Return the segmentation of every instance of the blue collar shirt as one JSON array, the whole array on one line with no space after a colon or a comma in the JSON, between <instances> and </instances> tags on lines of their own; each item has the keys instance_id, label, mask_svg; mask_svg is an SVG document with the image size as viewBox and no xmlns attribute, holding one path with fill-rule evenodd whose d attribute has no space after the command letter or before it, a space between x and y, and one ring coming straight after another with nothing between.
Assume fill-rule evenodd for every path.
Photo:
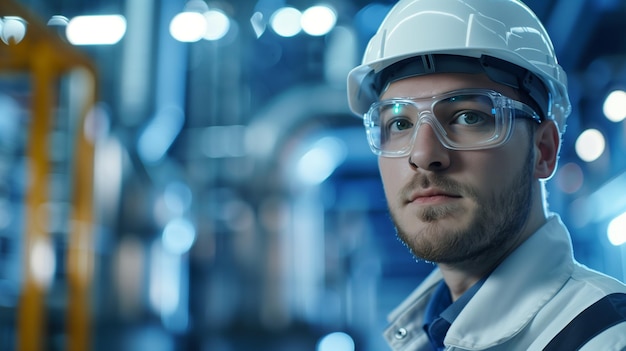
<instances>
[{"instance_id":1,"label":"blue collar shirt","mask_svg":"<svg viewBox=\"0 0 626 351\"><path fill-rule=\"evenodd\" d=\"M425 310L424 323L423 328L428 335L431 344L434 350L441 351L445 350L444 342L445 336L450 326L482 285L485 280L485 277L476 283L455 301L453 302L449 289L442 279L438 285Z\"/></svg>"}]
</instances>

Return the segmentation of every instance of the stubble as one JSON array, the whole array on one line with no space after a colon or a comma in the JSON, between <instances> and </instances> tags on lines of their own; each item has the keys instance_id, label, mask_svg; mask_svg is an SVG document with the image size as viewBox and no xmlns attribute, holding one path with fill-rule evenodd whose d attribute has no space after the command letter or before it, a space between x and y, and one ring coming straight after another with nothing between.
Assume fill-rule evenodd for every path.
<instances>
[{"instance_id":1,"label":"stubble","mask_svg":"<svg viewBox=\"0 0 626 351\"><path fill-rule=\"evenodd\" d=\"M451 229L449 224L465 210L458 204L447 204L420 208L415 214L415 223L402 223L397 209L390 206L390 213L396 228L397 236L406 245L416 258L437 263L456 264L471 260L474 261L488 258L505 250L521 231L527 221L530 212L532 192L532 154L529 150L525 166L517 177L512 179L503 191L486 196L474 188L457 182L443 175L435 173L416 175L411 183L404 187L401 191L408 194L415 189L432 186L454 194L461 194L466 198L473 200L477 205L468 225ZM443 226L439 222L444 220L448 221L448 226Z\"/></svg>"}]
</instances>

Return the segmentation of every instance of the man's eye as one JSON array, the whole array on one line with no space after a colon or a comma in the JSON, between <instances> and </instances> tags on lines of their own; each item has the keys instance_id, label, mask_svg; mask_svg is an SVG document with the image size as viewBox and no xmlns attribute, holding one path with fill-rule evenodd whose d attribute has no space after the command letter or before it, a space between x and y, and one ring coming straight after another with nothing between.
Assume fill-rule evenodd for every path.
<instances>
[{"instance_id":1,"label":"man's eye","mask_svg":"<svg viewBox=\"0 0 626 351\"><path fill-rule=\"evenodd\" d=\"M413 127L413 123L408 120L409 119L401 118L397 118L392 120L388 123L388 129L393 132L401 131L405 130L410 129Z\"/></svg>"},{"instance_id":2,"label":"man's eye","mask_svg":"<svg viewBox=\"0 0 626 351\"><path fill-rule=\"evenodd\" d=\"M476 111L462 111L457 113L455 118L453 120L453 124L468 125L473 125L480 124L486 121L487 117L483 113Z\"/></svg>"}]
</instances>

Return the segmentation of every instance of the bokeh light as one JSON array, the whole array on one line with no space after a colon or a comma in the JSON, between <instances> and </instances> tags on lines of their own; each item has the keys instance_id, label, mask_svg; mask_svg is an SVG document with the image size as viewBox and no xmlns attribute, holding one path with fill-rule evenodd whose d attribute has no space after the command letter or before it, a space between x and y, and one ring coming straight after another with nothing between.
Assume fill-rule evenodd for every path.
<instances>
[{"instance_id":1,"label":"bokeh light","mask_svg":"<svg viewBox=\"0 0 626 351\"><path fill-rule=\"evenodd\" d=\"M191 248L195 240L196 234L194 226L190 221L182 218L176 218L169 222L165 227L162 233L162 240L164 248L168 250L169 252L177 254L183 254Z\"/></svg>"},{"instance_id":2,"label":"bokeh light","mask_svg":"<svg viewBox=\"0 0 626 351\"><path fill-rule=\"evenodd\" d=\"M301 23L301 19L302 13L295 8L291 7L285 7L278 10L274 13L270 19L270 24L275 33L283 37L292 37L298 34L302 30Z\"/></svg>"},{"instance_id":3,"label":"bokeh light","mask_svg":"<svg viewBox=\"0 0 626 351\"><path fill-rule=\"evenodd\" d=\"M170 34L177 40L183 42L196 42L202 39L207 31L207 22L203 14L196 12L181 12L174 17L170 23Z\"/></svg>"},{"instance_id":4,"label":"bokeh light","mask_svg":"<svg viewBox=\"0 0 626 351\"><path fill-rule=\"evenodd\" d=\"M32 275L37 283L44 287L48 287L52 281L56 268L56 258L54 250L50 241L46 239L39 239L32 245L31 261Z\"/></svg>"},{"instance_id":5,"label":"bokeh light","mask_svg":"<svg viewBox=\"0 0 626 351\"><path fill-rule=\"evenodd\" d=\"M615 218L609 223L607 233L608 238L611 244L615 246L619 246L626 243L626 213L623 213Z\"/></svg>"},{"instance_id":6,"label":"bokeh light","mask_svg":"<svg viewBox=\"0 0 626 351\"><path fill-rule=\"evenodd\" d=\"M333 29L336 23L337 16L334 10L327 6L318 5L320 6L314 6L309 8L302 13L301 22L302 29L308 34L314 36L318 36L325 35Z\"/></svg>"},{"instance_id":7,"label":"bokeh light","mask_svg":"<svg viewBox=\"0 0 626 351\"><path fill-rule=\"evenodd\" d=\"M163 195L165 204L169 211L179 216L184 214L188 210L191 205L193 195L190 188L184 183L177 181L167 184Z\"/></svg>"},{"instance_id":8,"label":"bokeh light","mask_svg":"<svg viewBox=\"0 0 626 351\"><path fill-rule=\"evenodd\" d=\"M312 185L316 185L321 183L326 180L345 159L347 153L345 144L342 140L332 137L325 137L315 143L311 149L302 156L297 165L297 172L300 179L307 184Z\"/></svg>"},{"instance_id":9,"label":"bokeh light","mask_svg":"<svg viewBox=\"0 0 626 351\"><path fill-rule=\"evenodd\" d=\"M121 15L99 15L95 16L77 16L71 19L68 24L66 30L67 39L74 45L110 45L115 44L121 40L125 34L127 25L125 17Z\"/></svg>"},{"instance_id":10,"label":"bokeh light","mask_svg":"<svg viewBox=\"0 0 626 351\"><path fill-rule=\"evenodd\" d=\"M559 168L556 179L558 187L564 192L570 194L577 192L582 186L584 182L584 175L582 170L580 166L575 163L571 162L565 164Z\"/></svg>"},{"instance_id":11,"label":"bokeh light","mask_svg":"<svg viewBox=\"0 0 626 351\"><path fill-rule=\"evenodd\" d=\"M609 94L604 102L603 107L603 112L607 119L613 122L620 122L626 118L626 92L622 90L615 90Z\"/></svg>"},{"instance_id":12,"label":"bokeh light","mask_svg":"<svg viewBox=\"0 0 626 351\"><path fill-rule=\"evenodd\" d=\"M321 338L319 342L317 347L317 351L355 351L355 345L354 341L351 336L345 333L341 332L333 332Z\"/></svg>"},{"instance_id":13,"label":"bokeh light","mask_svg":"<svg viewBox=\"0 0 626 351\"><path fill-rule=\"evenodd\" d=\"M216 9L211 10L207 11L203 14L206 22L206 30L203 38L211 41L218 40L224 37L228 32L230 28L230 21L228 17L225 13L221 11Z\"/></svg>"},{"instance_id":14,"label":"bokeh light","mask_svg":"<svg viewBox=\"0 0 626 351\"><path fill-rule=\"evenodd\" d=\"M605 149L606 142L604 137L601 132L595 129L589 129L582 132L577 139L575 144L575 148L576 152L580 159L586 162L593 162L601 156Z\"/></svg>"}]
</instances>

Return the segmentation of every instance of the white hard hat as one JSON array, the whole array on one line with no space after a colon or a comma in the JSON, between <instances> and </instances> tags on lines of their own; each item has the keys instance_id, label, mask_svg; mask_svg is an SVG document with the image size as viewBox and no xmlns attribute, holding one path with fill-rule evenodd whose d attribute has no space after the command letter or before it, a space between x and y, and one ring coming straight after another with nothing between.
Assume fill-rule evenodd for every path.
<instances>
[{"instance_id":1,"label":"white hard hat","mask_svg":"<svg viewBox=\"0 0 626 351\"><path fill-rule=\"evenodd\" d=\"M362 64L351 70L348 76L348 99L351 110L362 117L381 92L381 75L390 75L385 70L398 63L409 61L418 66L408 69L409 73L394 74L401 78L415 75L442 72L461 72L476 73L476 64L495 81L507 84L511 82L511 78L502 73L506 71L515 76L517 83L508 84L526 91L541 109L544 117L554 119L562 132L565 128L565 121L571 109L567 91L567 76L557 61L552 43L545 29L537 17L526 5L516 0L400 0L390 11L369 43L363 57Z\"/></svg>"}]
</instances>

